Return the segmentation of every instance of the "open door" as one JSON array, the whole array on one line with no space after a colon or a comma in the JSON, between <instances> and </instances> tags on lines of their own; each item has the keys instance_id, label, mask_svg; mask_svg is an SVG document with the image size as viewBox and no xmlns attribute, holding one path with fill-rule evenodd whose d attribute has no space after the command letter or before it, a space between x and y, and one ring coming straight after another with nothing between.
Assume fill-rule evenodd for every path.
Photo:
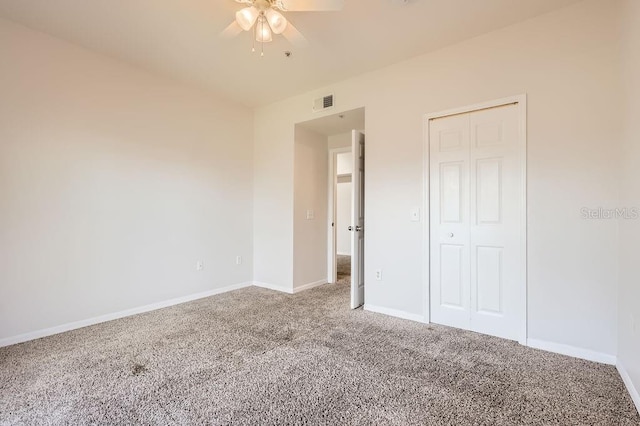
<instances>
[{"instance_id":1,"label":"open door","mask_svg":"<svg viewBox=\"0 0 640 426\"><path fill-rule=\"evenodd\" d=\"M351 308L356 309L364 304L364 175L365 135L353 129L352 134L352 151L353 155L352 182L352 218L350 227L352 255L351 262Z\"/></svg>"}]
</instances>

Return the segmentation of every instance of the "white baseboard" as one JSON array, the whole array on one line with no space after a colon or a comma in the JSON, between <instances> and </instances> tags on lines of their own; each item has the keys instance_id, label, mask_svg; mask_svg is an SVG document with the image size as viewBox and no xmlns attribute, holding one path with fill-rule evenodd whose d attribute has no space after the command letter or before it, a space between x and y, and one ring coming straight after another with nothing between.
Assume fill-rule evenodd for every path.
<instances>
[{"instance_id":1,"label":"white baseboard","mask_svg":"<svg viewBox=\"0 0 640 426\"><path fill-rule=\"evenodd\" d=\"M377 313L399 318L418 322L422 323L426 323L424 316L417 314L413 314L398 310L391 309L377 306L369 304L364 304L364 310Z\"/></svg>"},{"instance_id":2,"label":"white baseboard","mask_svg":"<svg viewBox=\"0 0 640 426\"><path fill-rule=\"evenodd\" d=\"M339 255L346 256L351 256L351 253L343 253L338 252L335 254Z\"/></svg>"},{"instance_id":3,"label":"white baseboard","mask_svg":"<svg viewBox=\"0 0 640 426\"><path fill-rule=\"evenodd\" d=\"M316 287L326 284L327 284L327 279L322 279L324 280L321 280L296 287L293 289L293 293L298 293Z\"/></svg>"},{"instance_id":4,"label":"white baseboard","mask_svg":"<svg viewBox=\"0 0 640 426\"><path fill-rule=\"evenodd\" d=\"M272 290L282 292L289 294L293 294L294 290L290 288L288 288L278 285L261 282L254 281L252 284L254 286Z\"/></svg>"},{"instance_id":5,"label":"white baseboard","mask_svg":"<svg viewBox=\"0 0 640 426\"><path fill-rule=\"evenodd\" d=\"M611 365L616 365L616 356L591 350L568 345L545 341L534 339L527 339L527 346L533 348L547 351L582 359L595 362Z\"/></svg>"},{"instance_id":6,"label":"white baseboard","mask_svg":"<svg viewBox=\"0 0 640 426\"><path fill-rule=\"evenodd\" d=\"M323 279L318 281L299 286L292 289L288 288L278 285L268 283L260 282L253 282L254 286L272 290L282 292L289 294L293 294L301 292L327 283L327 279Z\"/></svg>"},{"instance_id":7,"label":"white baseboard","mask_svg":"<svg viewBox=\"0 0 640 426\"><path fill-rule=\"evenodd\" d=\"M621 376L624 383L639 413L640 413L640 393L638 389L634 385L628 373L620 361L616 365L617 370Z\"/></svg>"},{"instance_id":8,"label":"white baseboard","mask_svg":"<svg viewBox=\"0 0 640 426\"><path fill-rule=\"evenodd\" d=\"M228 286L203 292L155 303L95 317L87 319L64 324L57 326L15 336L0 339L0 347L8 346L29 341L85 327L142 313L148 312L172 306L196 300L239 289L251 286L252 282L247 282Z\"/></svg>"}]
</instances>

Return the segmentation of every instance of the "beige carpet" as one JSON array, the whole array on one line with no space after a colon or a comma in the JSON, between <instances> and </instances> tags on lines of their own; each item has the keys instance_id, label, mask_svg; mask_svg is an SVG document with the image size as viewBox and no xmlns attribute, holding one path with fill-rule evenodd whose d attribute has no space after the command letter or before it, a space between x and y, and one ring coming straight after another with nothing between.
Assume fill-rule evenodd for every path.
<instances>
[{"instance_id":1,"label":"beige carpet","mask_svg":"<svg viewBox=\"0 0 640 426\"><path fill-rule=\"evenodd\" d=\"M522 347L516 343L435 325L429 326L348 308L349 288L346 283L324 286L292 296L258 288L249 288L166 309L119 320L7 348L0 349L0 425L105 425L138 424L178 425L195 424L282 425L291 424L374 425L640 425L640 419L614 367L597 364Z\"/></svg>"}]
</instances>

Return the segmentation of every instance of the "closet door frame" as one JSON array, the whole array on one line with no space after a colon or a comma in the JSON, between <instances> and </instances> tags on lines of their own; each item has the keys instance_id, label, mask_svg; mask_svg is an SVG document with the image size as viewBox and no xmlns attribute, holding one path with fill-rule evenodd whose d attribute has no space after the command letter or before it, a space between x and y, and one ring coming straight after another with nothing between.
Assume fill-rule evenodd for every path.
<instances>
[{"instance_id":1,"label":"closet door frame","mask_svg":"<svg viewBox=\"0 0 640 426\"><path fill-rule=\"evenodd\" d=\"M430 228L431 215L430 210L430 122L434 119L462 114L509 105L518 105L518 128L519 140L518 146L519 150L518 155L521 165L521 181L520 220L520 278L518 283L520 287L519 310L519 325L518 342L523 345L527 345L527 232L527 99L527 95L523 94L452 109L426 114L423 121L423 198L424 202L423 209L425 213L423 231L423 287L424 295L423 299L425 316L425 323L431 323L430 299L431 291L430 245L431 241Z\"/></svg>"}]
</instances>

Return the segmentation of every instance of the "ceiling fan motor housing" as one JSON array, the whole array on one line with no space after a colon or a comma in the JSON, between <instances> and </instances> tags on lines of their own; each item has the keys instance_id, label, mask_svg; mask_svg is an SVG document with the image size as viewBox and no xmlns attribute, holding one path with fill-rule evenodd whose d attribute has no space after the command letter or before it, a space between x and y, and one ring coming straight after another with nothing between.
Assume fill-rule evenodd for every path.
<instances>
[{"instance_id":1,"label":"ceiling fan motor housing","mask_svg":"<svg viewBox=\"0 0 640 426\"><path fill-rule=\"evenodd\" d=\"M253 4L259 11L263 12L272 7L273 5L271 0L255 0Z\"/></svg>"}]
</instances>

